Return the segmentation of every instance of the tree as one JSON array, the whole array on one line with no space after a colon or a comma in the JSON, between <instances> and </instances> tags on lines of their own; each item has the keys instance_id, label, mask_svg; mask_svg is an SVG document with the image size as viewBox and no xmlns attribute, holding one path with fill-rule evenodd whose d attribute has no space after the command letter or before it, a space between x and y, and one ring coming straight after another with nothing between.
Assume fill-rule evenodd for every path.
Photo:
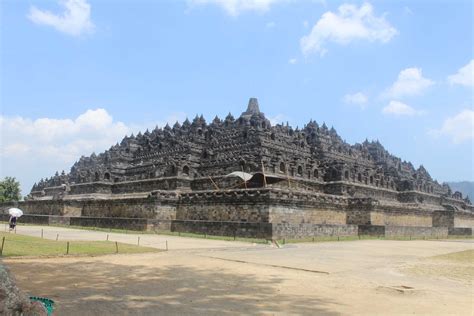
<instances>
[{"instance_id":1,"label":"tree","mask_svg":"<svg viewBox=\"0 0 474 316\"><path fill-rule=\"evenodd\" d=\"M20 183L13 177L5 177L4 179L0 181L0 202L3 202L18 201L21 199L20 188Z\"/></svg>"}]
</instances>

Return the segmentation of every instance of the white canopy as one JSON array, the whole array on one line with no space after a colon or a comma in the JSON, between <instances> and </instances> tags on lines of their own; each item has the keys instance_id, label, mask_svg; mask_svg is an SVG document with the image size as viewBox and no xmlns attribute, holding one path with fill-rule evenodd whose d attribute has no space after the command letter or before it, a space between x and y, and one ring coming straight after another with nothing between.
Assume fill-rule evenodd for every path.
<instances>
[{"instance_id":1,"label":"white canopy","mask_svg":"<svg viewBox=\"0 0 474 316\"><path fill-rule=\"evenodd\" d=\"M225 177L238 177L245 181L247 181L251 179L252 178L252 174L247 173L240 171L236 171L226 175Z\"/></svg>"}]
</instances>

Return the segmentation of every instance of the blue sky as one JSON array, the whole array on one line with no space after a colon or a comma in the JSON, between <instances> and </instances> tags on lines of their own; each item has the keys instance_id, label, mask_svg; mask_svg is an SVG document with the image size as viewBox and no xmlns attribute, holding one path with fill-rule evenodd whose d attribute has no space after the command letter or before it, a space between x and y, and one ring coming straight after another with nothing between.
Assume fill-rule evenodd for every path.
<instances>
[{"instance_id":1,"label":"blue sky","mask_svg":"<svg viewBox=\"0 0 474 316\"><path fill-rule=\"evenodd\" d=\"M0 80L1 129L0 176L15 176L21 181L23 194L27 194L35 181L68 168L82 155L103 151L128 134L201 114L209 121L217 114L223 118L230 110L236 117L244 110L249 97L258 97L262 111L274 122L288 122L294 126L302 126L311 119L334 127L349 144L377 138L392 153L419 166L423 164L437 181L473 180L473 5L471 1L339 1L257 0L109 1L77 0L55 1L5 1L1 2L0 31L1 49Z\"/></svg>"}]
</instances>

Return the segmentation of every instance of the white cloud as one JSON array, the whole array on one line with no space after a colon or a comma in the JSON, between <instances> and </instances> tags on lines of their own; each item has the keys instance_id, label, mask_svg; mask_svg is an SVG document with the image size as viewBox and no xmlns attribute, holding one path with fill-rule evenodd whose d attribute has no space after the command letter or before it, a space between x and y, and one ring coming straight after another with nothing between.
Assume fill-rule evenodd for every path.
<instances>
[{"instance_id":1,"label":"white cloud","mask_svg":"<svg viewBox=\"0 0 474 316\"><path fill-rule=\"evenodd\" d=\"M359 7L349 4L344 4L339 6L337 14L329 11L323 14L313 27L309 34L301 38L300 43L303 54L308 55L312 53L319 53L321 56L325 54L327 50L324 45L328 42L333 42L344 45L356 40L366 40L372 42L376 41L386 43L399 32L386 20L384 15L378 17L374 15L373 8L370 3L364 3Z\"/></svg>"},{"instance_id":2,"label":"white cloud","mask_svg":"<svg viewBox=\"0 0 474 316\"><path fill-rule=\"evenodd\" d=\"M28 17L31 21L37 24L52 26L57 30L64 33L75 36L78 36L84 33L91 32L94 30L94 25L91 19L91 5L85 0L63 0L58 2L64 7L64 11L60 14L55 14L49 11L39 9L33 6L30 7L30 11Z\"/></svg>"},{"instance_id":3,"label":"white cloud","mask_svg":"<svg viewBox=\"0 0 474 316\"><path fill-rule=\"evenodd\" d=\"M427 133L434 137L445 136L450 137L453 143L458 144L469 141L474 139L474 111L470 109L465 109L453 117L450 117L445 120L442 126L439 130L432 130Z\"/></svg>"},{"instance_id":4,"label":"white cloud","mask_svg":"<svg viewBox=\"0 0 474 316\"><path fill-rule=\"evenodd\" d=\"M208 4L216 5L220 7L227 13L232 16L237 16L245 11L254 11L262 13L268 11L272 5L278 2L282 2L282 0L188 0L188 4L191 6L202 5L210 5Z\"/></svg>"},{"instance_id":5,"label":"white cloud","mask_svg":"<svg viewBox=\"0 0 474 316\"><path fill-rule=\"evenodd\" d=\"M359 106L361 109L365 109L368 101L368 98L364 93L360 92L356 92L358 93L350 94L346 94L343 99L343 100L345 103Z\"/></svg>"},{"instance_id":6,"label":"white cloud","mask_svg":"<svg viewBox=\"0 0 474 316\"><path fill-rule=\"evenodd\" d=\"M463 85L469 87L474 87L474 59L472 59L468 64L461 68L460 68L456 74L448 76L448 81L451 85L456 84Z\"/></svg>"},{"instance_id":7,"label":"white cloud","mask_svg":"<svg viewBox=\"0 0 474 316\"><path fill-rule=\"evenodd\" d=\"M182 112L174 112L166 117L164 120L156 121L151 121L139 124L134 124L129 127L135 132L136 131L141 131L143 132L144 130L156 127L156 126L163 127L167 124L169 124L171 128L176 122L183 123L187 117L186 113Z\"/></svg>"},{"instance_id":8,"label":"white cloud","mask_svg":"<svg viewBox=\"0 0 474 316\"><path fill-rule=\"evenodd\" d=\"M279 124L283 124L281 123L285 122L283 121L288 119L285 115L281 114L277 114L277 115L268 118L270 122L273 126Z\"/></svg>"},{"instance_id":9,"label":"white cloud","mask_svg":"<svg viewBox=\"0 0 474 316\"><path fill-rule=\"evenodd\" d=\"M431 80L423 77L422 69L413 67L402 70L399 74L397 79L389 89L385 93L386 96L394 98L398 98L402 97L422 94L425 90L435 83Z\"/></svg>"},{"instance_id":10,"label":"white cloud","mask_svg":"<svg viewBox=\"0 0 474 316\"><path fill-rule=\"evenodd\" d=\"M98 109L94 110L88 110L74 119L61 119L41 118L34 120L28 118L18 117L2 117L0 124L0 128L2 132L2 149L0 149L0 156L25 153L27 148L30 154L63 162L72 162L83 154L89 154L93 151L98 150L102 150L115 143L122 137L131 132L131 129L122 122L114 122L112 118L105 109Z\"/></svg>"},{"instance_id":11,"label":"white cloud","mask_svg":"<svg viewBox=\"0 0 474 316\"><path fill-rule=\"evenodd\" d=\"M413 15L414 13L412 9L407 6L405 6L404 9L404 13L408 15Z\"/></svg>"},{"instance_id":12,"label":"white cloud","mask_svg":"<svg viewBox=\"0 0 474 316\"><path fill-rule=\"evenodd\" d=\"M14 117L0 116L0 177L8 176L16 176L22 184L23 194L27 194L33 183L37 181L42 177L48 177L53 175L55 171L67 170L83 155L89 156L92 152L100 153L121 140L124 136L133 133L144 132L147 128L151 130L157 125L163 127L166 123L173 124L177 121L183 122L186 117L185 113L173 113L162 121L154 121L138 124L127 124L115 120L104 108L86 111L75 118L66 118L62 119L44 118L32 119L18 116Z\"/></svg>"},{"instance_id":13,"label":"white cloud","mask_svg":"<svg viewBox=\"0 0 474 316\"><path fill-rule=\"evenodd\" d=\"M291 58L291 60L290 58L288 62L291 64L296 64L297 63L297 59L295 58Z\"/></svg>"},{"instance_id":14,"label":"white cloud","mask_svg":"<svg viewBox=\"0 0 474 316\"><path fill-rule=\"evenodd\" d=\"M4 154L7 155L11 156L18 155L22 155L26 154L30 151L30 147L28 145L21 143L14 143L12 144L6 145L3 150Z\"/></svg>"},{"instance_id":15,"label":"white cloud","mask_svg":"<svg viewBox=\"0 0 474 316\"><path fill-rule=\"evenodd\" d=\"M414 108L406 104L399 101L392 101L394 100L390 101L388 105L381 110L384 114L396 116L411 116L420 115L424 114L424 111L415 110Z\"/></svg>"},{"instance_id":16,"label":"white cloud","mask_svg":"<svg viewBox=\"0 0 474 316\"><path fill-rule=\"evenodd\" d=\"M269 21L266 25L266 28L271 29L269 28L274 28L276 25L276 23L272 21L270 23Z\"/></svg>"}]
</instances>

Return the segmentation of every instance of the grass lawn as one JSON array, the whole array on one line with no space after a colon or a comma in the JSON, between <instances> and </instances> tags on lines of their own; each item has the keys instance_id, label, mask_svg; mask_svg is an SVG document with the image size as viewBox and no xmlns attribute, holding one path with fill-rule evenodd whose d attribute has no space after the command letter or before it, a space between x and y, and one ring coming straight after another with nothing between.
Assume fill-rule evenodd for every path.
<instances>
[{"instance_id":1,"label":"grass lawn","mask_svg":"<svg viewBox=\"0 0 474 316\"><path fill-rule=\"evenodd\" d=\"M0 232L0 248L4 236L5 238L2 255L3 257L16 256L44 256L67 255L67 241L57 241L21 235L10 233ZM100 255L116 253L116 243L112 241L69 241L69 255ZM155 252L160 250L154 248L137 246L123 243L117 243L118 249L118 253L134 253Z\"/></svg>"},{"instance_id":2,"label":"grass lawn","mask_svg":"<svg viewBox=\"0 0 474 316\"><path fill-rule=\"evenodd\" d=\"M473 236L446 236L442 237L428 236L388 236L390 237L380 236L361 235L359 236L324 236L308 237L297 239L286 238L284 239L279 239L276 241L280 244L293 243L320 242L335 241L344 241L367 240L396 240L400 241L421 240L429 240L436 241L434 240L457 239L473 239Z\"/></svg>"},{"instance_id":3,"label":"grass lawn","mask_svg":"<svg viewBox=\"0 0 474 316\"><path fill-rule=\"evenodd\" d=\"M55 224L53 225L46 225L46 226L67 228L74 229L86 230L91 231L96 231L116 233L127 234L137 234L160 235L165 235L182 237L197 238L231 241L236 241L254 243L261 243L265 244L269 242L265 239L261 238L236 237L235 240L233 236L225 236L209 235L200 233L176 232L172 232L168 230L158 230L148 231L132 230L112 228L95 227L87 226L62 225L58 224ZM32 226L41 226L41 224L27 223L22 223L19 225ZM9 223L0 221L0 229L2 224L7 224Z\"/></svg>"},{"instance_id":4,"label":"grass lawn","mask_svg":"<svg viewBox=\"0 0 474 316\"><path fill-rule=\"evenodd\" d=\"M459 280L472 285L474 280L474 250L470 249L464 251L454 252L422 259L416 264L413 265L406 268L407 271L418 275L423 275L433 277L440 277Z\"/></svg>"},{"instance_id":5,"label":"grass lawn","mask_svg":"<svg viewBox=\"0 0 474 316\"><path fill-rule=\"evenodd\" d=\"M462 264L464 263L473 265L474 267L474 251L472 248L471 250L467 250L463 251L450 253L433 257L431 258L441 260L445 260Z\"/></svg>"}]
</instances>

